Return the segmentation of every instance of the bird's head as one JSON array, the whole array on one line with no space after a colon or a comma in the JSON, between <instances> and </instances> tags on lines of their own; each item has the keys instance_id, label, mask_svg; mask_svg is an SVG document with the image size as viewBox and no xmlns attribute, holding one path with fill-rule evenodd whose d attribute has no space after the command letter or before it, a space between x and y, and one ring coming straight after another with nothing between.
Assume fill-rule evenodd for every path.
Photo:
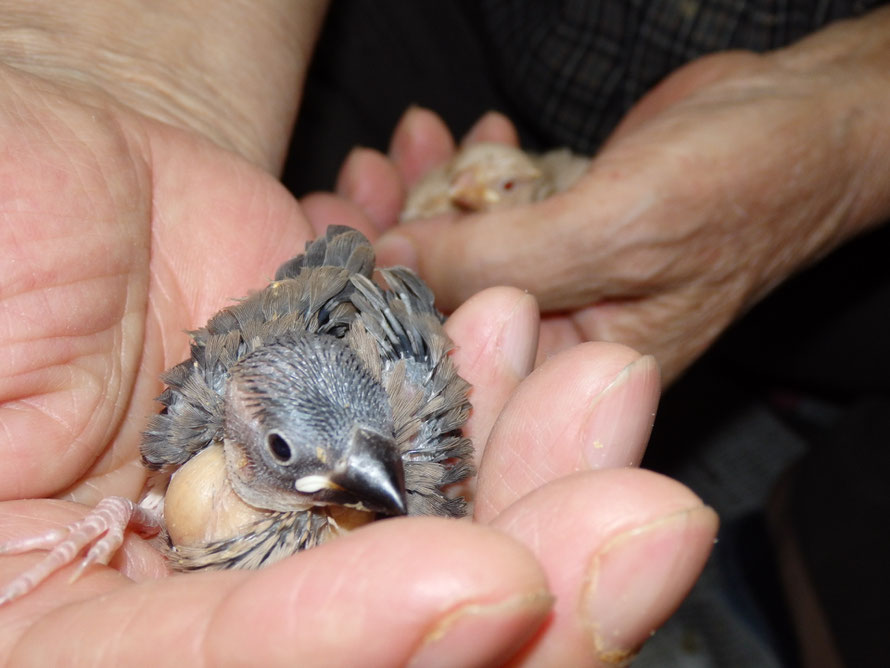
<instances>
[{"instance_id":1,"label":"bird's head","mask_svg":"<svg viewBox=\"0 0 890 668\"><path fill-rule=\"evenodd\" d=\"M518 148L504 144L492 143L476 143L465 148L455 160L449 188L449 198L454 205L467 211L487 211L534 202L537 188L543 174L528 155Z\"/></svg>"},{"instance_id":2,"label":"bird's head","mask_svg":"<svg viewBox=\"0 0 890 668\"><path fill-rule=\"evenodd\" d=\"M280 338L249 353L232 368L225 393L224 444L228 477L236 493L251 506L279 511L299 510L322 505L338 505L392 516L406 513L404 470L394 438L392 412L384 389L349 346L332 336L303 334Z\"/></svg>"}]
</instances>

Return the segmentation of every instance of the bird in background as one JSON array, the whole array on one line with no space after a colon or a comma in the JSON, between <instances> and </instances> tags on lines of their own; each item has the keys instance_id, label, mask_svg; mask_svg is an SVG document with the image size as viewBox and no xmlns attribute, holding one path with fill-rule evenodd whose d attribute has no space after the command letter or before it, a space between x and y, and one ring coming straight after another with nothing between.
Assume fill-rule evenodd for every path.
<instances>
[{"instance_id":1,"label":"bird in background","mask_svg":"<svg viewBox=\"0 0 890 668\"><path fill-rule=\"evenodd\" d=\"M568 149L557 149L541 154L531 154L511 145L489 142L479 142L462 147L450 161L432 170L409 190L401 215L402 222L449 213L492 211L539 201L571 187L587 169L590 162L589 158L574 154Z\"/></svg>"},{"instance_id":2,"label":"bird in background","mask_svg":"<svg viewBox=\"0 0 890 668\"><path fill-rule=\"evenodd\" d=\"M258 568L376 519L402 515L464 516L467 503L452 491L472 474L472 444L461 433L469 413L468 384L459 376L449 354L452 345L444 330L430 290L410 269L396 267L378 270L381 283L373 281L374 255L367 238L348 227L329 227L324 237L308 244L305 253L280 266L270 286L219 312L203 328L191 333L191 356L161 376L167 387L159 399L164 409L150 420L141 445L142 463L153 472L139 505L124 497L106 497L88 516L70 527L0 544L0 553L17 553L37 549L50 550L44 560L0 589L0 605L27 593L90 546L74 577L93 563L106 564L121 544L126 528L155 537L174 570Z\"/></svg>"}]
</instances>

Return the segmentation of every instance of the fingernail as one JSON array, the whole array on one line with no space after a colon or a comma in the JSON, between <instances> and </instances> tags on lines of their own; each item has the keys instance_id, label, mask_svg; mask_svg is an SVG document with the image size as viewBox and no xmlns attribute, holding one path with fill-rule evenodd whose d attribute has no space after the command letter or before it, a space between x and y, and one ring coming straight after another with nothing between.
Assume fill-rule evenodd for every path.
<instances>
[{"instance_id":1,"label":"fingernail","mask_svg":"<svg viewBox=\"0 0 890 668\"><path fill-rule=\"evenodd\" d=\"M530 332L537 333L539 322L537 303L532 295L525 293L518 298L514 306L503 322L495 344L500 360L507 369L512 372L518 381L522 380L532 371L537 351L537 336L529 336Z\"/></svg>"},{"instance_id":2,"label":"fingernail","mask_svg":"<svg viewBox=\"0 0 890 668\"><path fill-rule=\"evenodd\" d=\"M374 246L375 252L379 266L404 266L418 272L418 254L413 242L406 236L396 233L389 233L380 238Z\"/></svg>"},{"instance_id":3,"label":"fingernail","mask_svg":"<svg viewBox=\"0 0 890 668\"><path fill-rule=\"evenodd\" d=\"M584 455L588 466L593 469L639 465L653 424L660 391L659 369L654 357L646 355L624 368L615 378L595 399L589 411L589 416L583 428Z\"/></svg>"},{"instance_id":4,"label":"fingernail","mask_svg":"<svg viewBox=\"0 0 890 668\"><path fill-rule=\"evenodd\" d=\"M710 507L700 506L695 508L673 513L644 526L619 534L607 542L593 557L581 606L582 621L590 632L597 657L609 665L628 665L642 644L665 620L693 585L709 553L717 523L716 513Z\"/></svg>"},{"instance_id":5,"label":"fingernail","mask_svg":"<svg viewBox=\"0 0 890 668\"><path fill-rule=\"evenodd\" d=\"M494 604L466 604L447 614L425 635L420 646L408 663L409 668L434 668L484 666L499 664L515 653L536 630L549 613L554 599L548 591L542 591L513 597Z\"/></svg>"}]
</instances>

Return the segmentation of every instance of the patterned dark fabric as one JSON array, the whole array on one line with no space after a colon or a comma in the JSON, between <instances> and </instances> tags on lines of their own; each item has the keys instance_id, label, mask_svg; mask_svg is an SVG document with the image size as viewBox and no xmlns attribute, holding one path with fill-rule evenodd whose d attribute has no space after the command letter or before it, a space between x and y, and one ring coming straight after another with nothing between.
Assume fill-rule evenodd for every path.
<instances>
[{"instance_id":1,"label":"patterned dark fabric","mask_svg":"<svg viewBox=\"0 0 890 668\"><path fill-rule=\"evenodd\" d=\"M874 0L478 0L482 26L490 46L490 54L508 96L538 125L551 145L568 145L582 152L592 153L632 104L670 72L689 61L705 54L736 48L760 52L784 46L839 18L856 16L887 2Z\"/></svg>"}]
</instances>

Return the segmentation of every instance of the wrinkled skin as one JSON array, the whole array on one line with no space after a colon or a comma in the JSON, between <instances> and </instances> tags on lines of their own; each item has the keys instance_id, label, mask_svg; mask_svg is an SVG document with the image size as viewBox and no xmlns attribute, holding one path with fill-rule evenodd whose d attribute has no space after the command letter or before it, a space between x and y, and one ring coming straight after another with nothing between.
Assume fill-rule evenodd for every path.
<instances>
[{"instance_id":1,"label":"wrinkled skin","mask_svg":"<svg viewBox=\"0 0 890 668\"><path fill-rule=\"evenodd\" d=\"M164 562L148 543L131 535L110 567L92 567L74 584L67 583L68 568L22 599L0 609L0 660L11 665L261 664L401 666L413 656L417 665L499 665L521 648L516 665L599 665L629 656L672 611L699 574L716 532L716 517L689 490L661 476L631 468L642 456L660 389L654 360L612 343L584 344L555 357L531 374L539 324L534 300L517 289L499 288L480 292L455 311L447 324L460 371L474 386L470 431L481 456L474 523L417 517L379 522L261 571L168 576ZM138 496L146 475L138 462L139 434L161 388L159 373L187 356L186 330L197 327L228 300L264 285L277 266L334 217L375 235L374 223L355 208L300 207L270 174L200 135L144 117L95 89L63 86L6 68L0 70L1 189L0 403L0 540L71 522L104 495ZM0 581L6 582L41 555L0 556Z\"/></svg>"},{"instance_id":2,"label":"wrinkled skin","mask_svg":"<svg viewBox=\"0 0 890 668\"><path fill-rule=\"evenodd\" d=\"M577 187L541 203L478 215L450 216L394 228L378 245L383 260L417 267L447 309L486 286L507 284L527 289L538 298L543 313L540 358L584 340L619 341L658 358L667 384L693 362L733 320L782 281L854 235L890 217L890 190L886 186L888 133L885 114L890 66L890 10L879 10L861 19L837 23L789 48L763 55L735 51L703 58L674 73L635 106L600 151ZM403 193L422 175L451 156L455 143L442 122L428 111L413 108L405 114L392 139L389 161L365 150L352 153L341 171L339 191L385 230L394 224ZM482 118L464 142L484 140L516 143L516 132L506 117L490 114Z\"/></svg>"}]
</instances>

